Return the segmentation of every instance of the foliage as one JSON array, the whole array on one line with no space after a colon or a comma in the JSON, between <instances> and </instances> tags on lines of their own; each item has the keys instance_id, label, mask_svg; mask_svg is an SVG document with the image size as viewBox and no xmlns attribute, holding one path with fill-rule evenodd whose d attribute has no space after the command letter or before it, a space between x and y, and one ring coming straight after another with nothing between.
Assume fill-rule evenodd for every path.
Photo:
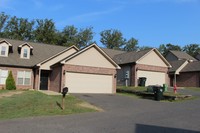
<instances>
[{"instance_id":1,"label":"foliage","mask_svg":"<svg viewBox=\"0 0 200 133\"><path fill-rule=\"evenodd\" d=\"M33 31L33 35L36 41L39 42L53 44L55 44L56 30L55 25L52 19L37 19L36 22L37 25L35 30Z\"/></svg>"},{"instance_id":2,"label":"foliage","mask_svg":"<svg viewBox=\"0 0 200 133\"><path fill-rule=\"evenodd\" d=\"M16 87L14 79L12 73L12 71L9 71L9 74L6 80L6 89L9 90L16 90Z\"/></svg>"},{"instance_id":3,"label":"foliage","mask_svg":"<svg viewBox=\"0 0 200 133\"><path fill-rule=\"evenodd\" d=\"M111 30L105 30L100 33L101 37L100 41L102 41L100 42L108 48L113 49L118 49L122 48L125 44L126 43L126 39L124 39L122 32L118 30L114 29L109 29Z\"/></svg>"},{"instance_id":4,"label":"foliage","mask_svg":"<svg viewBox=\"0 0 200 133\"><path fill-rule=\"evenodd\" d=\"M3 12L1 13L0 14L0 34L3 34L2 33L2 32L4 29L5 27L5 23L6 25L8 18L9 20L9 16L7 15ZM2 36L2 35L1 35L1 36Z\"/></svg>"},{"instance_id":5,"label":"foliage","mask_svg":"<svg viewBox=\"0 0 200 133\"><path fill-rule=\"evenodd\" d=\"M17 18L16 16L12 17L11 18L8 22L5 28L5 37L13 39L24 40L32 40L32 33L33 29L34 21L29 22L28 19L21 18Z\"/></svg>"},{"instance_id":6,"label":"foliage","mask_svg":"<svg viewBox=\"0 0 200 133\"><path fill-rule=\"evenodd\" d=\"M70 46L74 45L78 47L79 48L81 48L88 45L93 42L91 41L93 38L94 32L92 30L93 28L91 27L83 29L78 30L77 28L72 25L73 26L66 26L63 30L60 35L60 40L59 44L65 46Z\"/></svg>"},{"instance_id":7,"label":"foliage","mask_svg":"<svg viewBox=\"0 0 200 133\"><path fill-rule=\"evenodd\" d=\"M199 51L200 53L200 45L198 44L191 44L187 45L183 47L183 51L184 51L190 55L194 57L198 54Z\"/></svg>"},{"instance_id":8,"label":"foliage","mask_svg":"<svg viewBox=\"0 0 200 133\"><path fill-rule=\"evenodd\" d=\"M138 50L145 50L152 49L152 47L148 46L142 46L138 48L140 49Z\"/></svg>"},{"instance_id":9,"label":"foliage","mask_svg":"<svg viewBox=\"0 0 200 133\"><path fill-rule=\"evenodd\" d=\"M63 110L60 108L61 104L61 96L53 96L47 95L37 91L26 91L21 94L15 95L14 95L10 97L1 98L0 103L0 119L4 119L19 118L37 116L64 115L71 114L88 112L92 112L97 111L96 109L87 107L80 106L81 104L85 102L71 95L67 95L64 103L66 108Z\"/></svg>"},{"instance_id":10,"label":"foliage","mask_svg":"<svg viewBox=\"0 0 200 133\"><path fill-rule=\"evenodd\" d=\"M138 44L138 40L136 40L136 39L132 37L132 38L127 41L125 46L124 49L126 51L137 51L139 48Z\"/></svg>"},{"instance_id":11,"label":"foliage","mask_svg":"<svg viewBox=\"0 0 200 133\"><path fill-rule=\"evenodd\" d=\"M169 52L167 51L173 50L178 51L182 51L182 48L178 45L174 45L170 43L166 44L161 44L158 49L163 56L167 56L165 55Z\"/></svg>"}]
</instances>

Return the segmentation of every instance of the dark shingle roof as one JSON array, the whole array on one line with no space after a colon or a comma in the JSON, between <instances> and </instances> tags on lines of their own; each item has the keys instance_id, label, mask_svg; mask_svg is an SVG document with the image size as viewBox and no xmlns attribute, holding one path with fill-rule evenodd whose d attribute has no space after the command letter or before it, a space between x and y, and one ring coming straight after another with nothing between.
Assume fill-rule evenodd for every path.
<instances>
[{"instance_id":1,"label":"dark shingle roof","mask_svg":"<svg viewBox=\"0 0 200 133\"><path fill-rule=\"evenodd\" d=\"M32 67L44 60L66 49L66 47L59 46L46 44L30 42L21 41L17 40L7 39L0 38L0 41L5 40L12 44L13 48L13 53L9 53L8 57L1 57L0 55L0 65L16 66L27 67ZM30 56L30 59L22 59L20 58L20 54L18 52L18 46L25 43L29 43L28 44L33 47L33 55Z\"/></svg>"},{"instance_id":2,"label":"dark shingle roof","mask_svg":"<svg viewBox=\"0 0 200 133\"><path fill-rule=\"evenodd\" d=\"M124 53L126 53L126 51L118 50L111 49L105 48L101 48L106 54L112 58L116 55Z\"/></svg>"},{"instance_id":3,"label":"dark shingle roof","mask_svg":"<svg viewBox=\"0 0 200 133\"><path fill-rule=\"evenodd\" d=\"M147 50L137 51L133 51L125 53L119 54L114 56L113 59L117 64L124 64L131 63L135 62L150 51L153 49L149 49Z\"/></svg>"},{"instance_id":4,"label":"dark shingle roof","mask_svg":"<svg viewBox=\"0 0 200 133\"><path fill-rule=\"evenodd\" d=\"M191 60L196 61L196 59L185 52L179 51L175 51L171 50L169 51L173 54L179 59Z\"/></svg>"},{"instance_id":5,"label":"dark shingle roof","mask_svg":"<svg viewBox=\"0 0 200 133\"><path fill-rule=\"evenodd\" d=\"M193 61L195 62L191 62L186 65L181 71L182 72L191 72L200 71L200 61Z\"/></svg>"},{"instance_id":6,"label":"dark shingle roof","mask_svg":"<svg viewBox=\"0 0 200 133\"><path fill-rule=\"evenodd\" d=\"M175 72L182 64L183 66L183 63L187 60L176 60L178 61L173 61L169 62L171 65L172 66L169 70L169 72Z\"/></svg>"}]
</instances>

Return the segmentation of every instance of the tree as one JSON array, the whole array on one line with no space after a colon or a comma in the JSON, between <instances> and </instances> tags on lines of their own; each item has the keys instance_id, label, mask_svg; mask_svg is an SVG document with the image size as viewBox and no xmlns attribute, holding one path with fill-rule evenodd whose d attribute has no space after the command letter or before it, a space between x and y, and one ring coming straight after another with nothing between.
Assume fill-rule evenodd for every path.
<instances>
[{"instance_id":1,"label":"tree","mask_svg":"<svg viewBox=\"0 0 200 133\"><path fill-rule=\"evenodd\" d=\"M137 51L139 48L138 44L138 40L136 40L136 39L132 37L132 38L127 41L125 46L124 49L126 51Z\"/></svg>"},{"instance_id":2,"label":"tree","mask_svg":"<svg viewBox=\"0 0 200 133\"><path fill-rule=\"evenodd\" d=\"M78 47L79 48L81 48L88 45L92 42L94 32L92 31L92 27L87 28L78 30L78 28L76 28L76 27L72 25L73 26L66 26L60 34L61 38L60 42L59 40L59 45L67 46L71 46L74 45Z\"/></svg>"},{"instance_id":3,"label":"tree","mask_svg":"<svg viewBox=\"0 0 200 133\"><path fill-rule=\"evenodd\" d=\"M184 51L190 55L194 57L198 54L199 51L200 53L200 45L198 44L191 44L187 45L183 47L183 51Z\"/></svg>"},{"instance_id":4,"label":"tree","mask_svg":"<svg viewBox=\"0 0 200 133\"><path fill-rule=\"evenodd\" d=\"M161 44L158 49L158 50L162 55L166 54L167 50L166 46L164 45L166 44Z\"/></svg>"},{"instance_id":5,"label":"tree","mask_svg":"<svg viewBox=\"0 0 200 133\"><path fill-rule=\"evenodd\" d=\"M34 35L34 41L40 42L44 43L55 44L57 40L56 39L56 30L54 22L53 23L52 19L37 19L36 22L37 26L36 24L36 28L33 33Z\"/></svg>"},{"instance_id":6,"label":"tree","mask_svg":"<svg viewBox=\"0 0 200 133\"><path fill-rule=\"evenodd\" d=\"M12 73L12 71L9 71L9 74L6 80L6 89L9 90L16 90L16 87L14 79Z\"/></svg>"},{"instance_id":7,"label":"tree","mask_svg":"<svg viewBox=\"0 0 200 133\"><path fill-rule=\"evenodd\" d=\"M78 29L72 25L73 26L66 26L61 33L61 39L59 43L59 45L67 46L71 46L77 44L78 42L77 36L78 34Z\"/></svg>"},{"instance_id":8,"label":"tree","mask_svg":"<svg viewBox=\"0 0 200 133\"><path fill-rule=\"evenodd\" d=\"M4 31L5 25L9 18L8 14L7 16L3 11L1 14L0 12L0 37L3 37L3 33Z\"/></svg>"},{"instance_id":9,"label":"tree","mask_svg":"<svg viewBox=\"0 0 200 133\"><path fill-rule=\"evenodd\" d=\"M111 29L109 30L105 30L100 33L101 37L100 41L102 41L100 42L108 48L113 49L118 49L122 48L123 45L124 47L126 40L127 39L124 39L123 35L119 30Z\"/></svg>"},{"instance_id":10,"label":"tree","mask_svg":"<svg viewBox=\"0 0 200 133\"><path fill-rule=\"evenodd\" d=\"M145 50L152 49L152 47L146 46L141 46L143 47L139 47L140 52L141 50Z\"/></svg>"},{"instance_id":11,"label":"tree","mask_svg":"<svg viewBox=\"0 0 200 133\"><path fill-rule=\"evenodd\" d=\"M34 21L29 22L28 19L21 18L17 18L15 15L14 17L10 17L12 18L7 22L7 24L5 28L5 34L4 36L8 38L22 40L32 40L32 33L33 29Z\"/></svg>"},{"instance_id":12,"label":"tree","mask_svg":"<svg viewBox=\"0 0 200 133\"><path fill-rule=\"evenodd\" d=\"M77 45L76 46L80 48L88 45L92 43L93 36L94 32L91 30L94 28L90 27L89 28L81 29L80 30L78 34L78 39L79 41Z\"/></svg>"},{"instance_id":13,"label":"tree","mask_svg":"<svg viewBox=\"0 0 200 133\"><path fill-rule=\"evenodd\" d=\"M161 44L158 49L162 54L163 56L167 56L166 55L169 50L182 51L181 47L178 45L174 45L170 43L166 44Z\"/></svg>"}]
</instances>

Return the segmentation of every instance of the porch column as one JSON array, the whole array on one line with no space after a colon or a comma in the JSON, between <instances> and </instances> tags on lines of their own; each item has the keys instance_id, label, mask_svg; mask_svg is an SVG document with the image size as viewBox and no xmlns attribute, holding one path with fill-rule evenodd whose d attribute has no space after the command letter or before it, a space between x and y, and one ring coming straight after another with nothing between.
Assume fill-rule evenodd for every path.
<instances>
[{"instance_id":1,"label":"porch column","mask_svg":"<svg viewBox=\"0 0 200 133\"><path fill-rule=\"evenodd\" d=\"M38 84L38 90L40 90L40 81L41 73L41 69L39 67L39 71Z\"/></svg>"}]
</instances>

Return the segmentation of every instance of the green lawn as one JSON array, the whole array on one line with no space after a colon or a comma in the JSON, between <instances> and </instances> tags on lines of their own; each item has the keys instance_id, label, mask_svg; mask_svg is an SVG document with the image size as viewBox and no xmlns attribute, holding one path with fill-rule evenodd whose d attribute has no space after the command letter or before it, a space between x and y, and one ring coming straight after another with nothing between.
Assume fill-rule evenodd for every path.
<instances>
[{"instance_id":1,"label":"green lawn","mask_svg":"<svg viewBox=\"0 0 200 133\"><path fill-rule=\"evenodd\" d=\"M0 94L5 93L10 91L8 90L3 89L5 90L0 90Z\"/></svg>"},{"instance_id":2,"label":"green lawn","mask_svg":"<svg viewBox=\"0 0 200 133\"><path fill-rule=\"evenodd\" d=\"M198 87L185 87L185 89L196 91L200 91L200 88Z\"/></svg>"},{"instance_id":3,"label":"green lawn","mask_svg":"<svg viewBox=\"0 0 200 133\"><path fill-rule=\"evenodd\" d=\"M55 115L64 115L78 113L88 112L92 112L97 111L96 109L90 106L86 102L82 101L71 95L67 95L65 99L65 110L62 110L60 106L62 100L61 96L49 96L40 92L36 91L25 91L24 93L16 95L14 95L10 97L5 97L0 99L0 119L9 119L14 118L29 117L36 116Z\"/></svg>"},{"instance_id":4,"label":"green lawn","mask_svg":"<svg viewBox=\"0 0 200 133\"><path fill-rule=\"evenodd\" d=\"M146 87L142 87L138 86L139 87L127 86L129 87L123 86L117 86L117 89L129 90L138 91L146 91L148 89Z\"/></svg>"},{"instance_id":5,"label":"green lawn","mask_svg":"<svg viewBox=\"0 0 200 133\"><path fill-rule=\"evenodd\" d=\"M130 96L135 98L148 99L154 99L154 93L150 92L147 92L147 87L134 87L128 86L130 87L121 86L117 86L117 93L120 95ZM165 96L165 101L177 101L192 100L197 98L194 97L187 97L184 95L180 93L176 93L176 94L172 91L167 91L163 93L164 98ZM176 100L171 100L175 98L176 98Z\"/></svg>"}]
</instances>

